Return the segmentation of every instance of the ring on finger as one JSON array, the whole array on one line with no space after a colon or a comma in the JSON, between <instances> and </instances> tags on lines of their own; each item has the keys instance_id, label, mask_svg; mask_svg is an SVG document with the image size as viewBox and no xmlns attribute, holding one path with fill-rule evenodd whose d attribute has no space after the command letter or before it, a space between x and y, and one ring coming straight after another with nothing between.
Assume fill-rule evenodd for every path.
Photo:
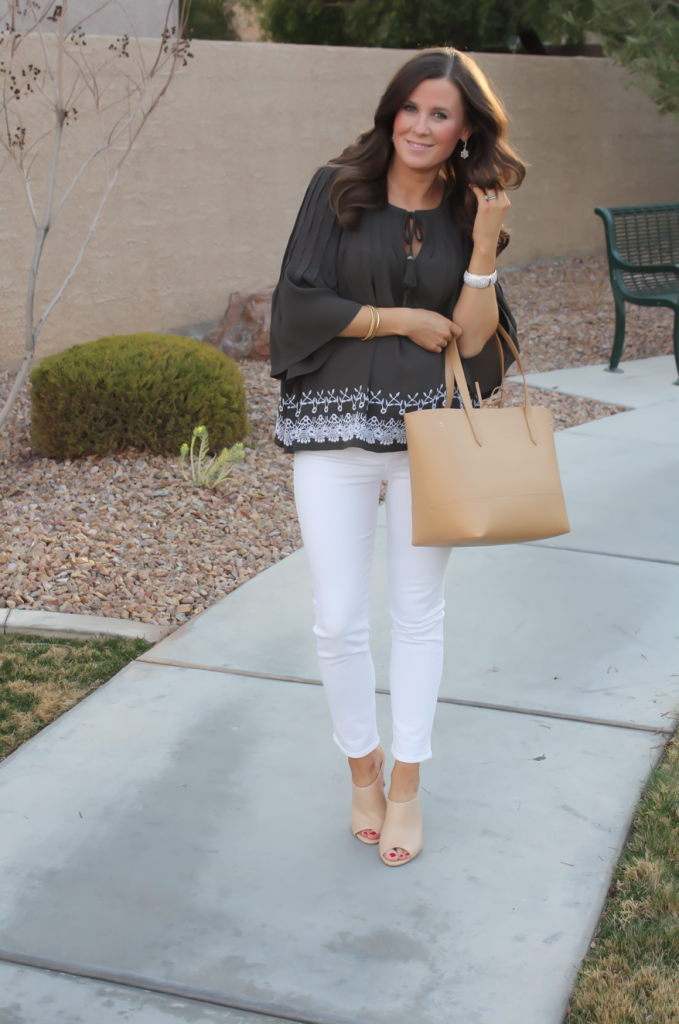
<instances>
[{"instance_id":1,"label":"ring on finger","mask_svg":"<svg viewBox=\"0 0 679 1024\"><path fill-rule=\"evenodd\" d=\"M497 197L494 193L493 195L485 194L484 198L485 196L486 201L496 200L498 198Z\"/></svg>"}]
</instances>

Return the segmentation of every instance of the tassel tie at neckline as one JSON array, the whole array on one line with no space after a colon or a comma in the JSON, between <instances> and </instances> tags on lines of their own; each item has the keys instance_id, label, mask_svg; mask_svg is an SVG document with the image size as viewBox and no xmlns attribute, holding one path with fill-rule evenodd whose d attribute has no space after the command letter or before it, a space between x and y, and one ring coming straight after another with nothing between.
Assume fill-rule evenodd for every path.
<instances>
[{"instance_id":1,"label":"tassel tie at neckline","mask_svg":"<svg viewBox=\"0 0 679 1024\"><path fill-rule=\"evenodd\" d=\"M412 293L417 286L417 277L415 265L415 257L413 251L413 243L416 239L421 244L424 239L424 230L422 222L414 212L408 212L405 217L403 230L406 243L408 247L406 258L406 269L403 281L404 294L403 299L403 306L409 306L412 297Z\"/></svg>"}]
</instances>

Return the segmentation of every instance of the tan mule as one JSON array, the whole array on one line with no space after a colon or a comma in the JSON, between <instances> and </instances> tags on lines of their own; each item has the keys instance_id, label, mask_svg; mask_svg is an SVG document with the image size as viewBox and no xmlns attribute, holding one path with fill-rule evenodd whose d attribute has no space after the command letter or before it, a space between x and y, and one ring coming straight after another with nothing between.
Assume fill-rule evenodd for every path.
<instances>
[{"instance_id":1,"label":"tan mule","mask_svg":"<svg viewBox=\"0 0 679 1024\"><path fill-rule=\"evenodd\" d=\"M377 778L369 785L361 788L352 783L352 794L351 825L353 834L363 843L370 845L375 845L380 842L380 835L385 819L387 802L384 793L385 782L383 775L385 756L382 748L378 746L382 758ZM360 834L365 831L377 833L375 838L369 838Z\"/></svg>"},{"instance_id":2,"label":"tan mule","mask_svg":"<svg viewBox=\"0 0 679 1024\"><path fill-rule=\"evenodd\" d=\"M379 842L379 850L382 861L389 866L399 866L413 860L423 847L422 817L418 793L414 798L406 802L387 801L387 812ZM396 854L397 847L408 852L405 854ZM386 855L393 851L392 857Z\"/></svg>"}]
</instances>

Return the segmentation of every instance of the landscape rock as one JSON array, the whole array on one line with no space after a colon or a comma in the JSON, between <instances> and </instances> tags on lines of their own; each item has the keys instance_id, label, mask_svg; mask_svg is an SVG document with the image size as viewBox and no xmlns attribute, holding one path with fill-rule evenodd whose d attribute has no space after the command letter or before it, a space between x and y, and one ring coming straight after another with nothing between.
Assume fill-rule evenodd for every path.
<instances>
[{"instance_id":1,"label":"landscape rock","mask_svg":"<svg viewBox=\"0 0 679 1024\"><path fill-rule=\"evenodd\" d=\"M269 359L269 337L271 318L271 303L274 287L251 292L233 292L224 315L215 328L205 335L203 340L219 349L228 356L239 361L244 359L265 360Z\"/></svg>"}]
</instances>

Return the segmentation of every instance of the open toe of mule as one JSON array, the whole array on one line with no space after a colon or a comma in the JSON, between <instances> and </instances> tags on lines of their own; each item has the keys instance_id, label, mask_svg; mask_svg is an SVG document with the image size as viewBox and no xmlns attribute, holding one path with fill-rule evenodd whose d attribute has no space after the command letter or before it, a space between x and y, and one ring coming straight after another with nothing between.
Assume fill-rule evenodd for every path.
<instances>
[{"instance_id":1,"label":"open toe of mule","mask_svg":"<svg viewBox=\"0 0 679 1024\"><path fill-rule=\"evenodd\" d=\"M406 802L387 801L387 812L379 842L380 857L387 866L399 866L411 862L423 848L422 818L418 794L413 799ZM408 856L387 857L391 852L400 849L407 851Z\"/></svg>"}]
</instances>

